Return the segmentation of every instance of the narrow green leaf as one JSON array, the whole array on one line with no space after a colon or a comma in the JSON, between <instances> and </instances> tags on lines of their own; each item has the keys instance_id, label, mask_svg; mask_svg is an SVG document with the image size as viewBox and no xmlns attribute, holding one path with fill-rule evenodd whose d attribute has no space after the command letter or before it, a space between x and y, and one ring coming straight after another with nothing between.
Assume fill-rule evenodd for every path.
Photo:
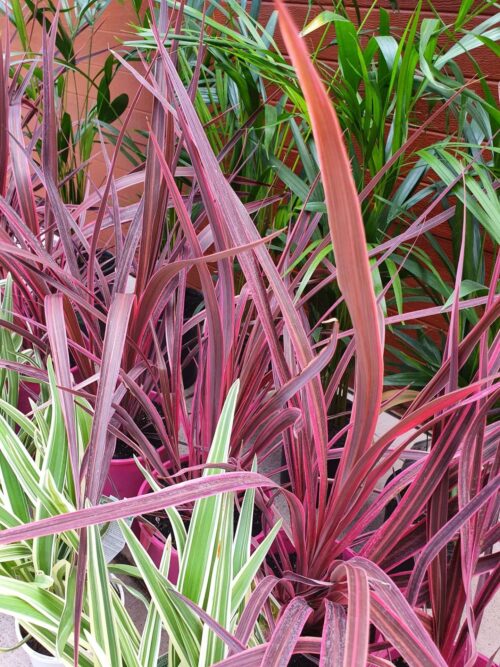
<instances>
[{"instance_id":1,"label":"narrow green leaf","mask_svg":"<svg viewBox=\"0 0 500 667\"><path fill-rule=\"evenodd\" d=\"M87 592L89 607L91 631L96 643L101 649L106 659L106 665L113 667L122 667L120 643L118 639L112 600L112 593L99 530L98 526L94 526L88 529L88 549Z\"/></svg>"}]
</instances>

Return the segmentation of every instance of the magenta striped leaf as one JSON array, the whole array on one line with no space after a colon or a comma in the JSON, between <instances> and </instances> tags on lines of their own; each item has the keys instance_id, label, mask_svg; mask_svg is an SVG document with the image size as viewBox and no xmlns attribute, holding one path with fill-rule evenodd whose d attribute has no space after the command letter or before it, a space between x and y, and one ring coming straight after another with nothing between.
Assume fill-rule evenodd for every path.
<instances>
[{"instance_id":1,"label":"magenta striped leaf","mask_svg":"<svg viewBox=\"0 0 500 667\"><path fill-rule=\"evenodd\" d=\"M142 496L91 507L52 517L14 528L0 531L0 544L9 544L20 541L71 530L78 530L89 526L108 522L141 514L146 514L170 507L175 507L217 494L255 488L278 488L279 485L261 474L249 472L226 472L219 475L184 481L156 492Z\"/></svg>"},{"instance_id":2,"label":"magenta striped leaf","mask_svg":"<svg viewBox=\"0 0 500 667\"><path fill-rule=\"evenodd\" d=\"M175 96L177 117L184 134L187 149L190 153L212 232L217 251L221 251L232 240L233 244L243 246L256 241L259 237L257 230L250 216L223 174L187 92L161 40L157 28L153 25L157 46L165 66L165 71ZM242 254L239 259L259 316L263 332L268 342L280 382L285 382L289 376L289 370L279 343L271 310L279 305L299 364L302 369L310 362L314 355L303 323L268 251L264 246L256 246L254 256ZM317 461L320 489L319 494L320 514L325 503L327 490L326 463L327 437L324 398L319 378L314 378L306 388L308 406L312 416L310 421ZM268 281L276 302L270 305L264 284L264 275Z\"/></svg>"},{"instance_id":3,"label":"magenta striped leaf","mask_svg":"<svg viewBox=\"0 0 500 667\"><path fill-rule=\"evenodd\" d=\"M291 17L282 0L276 0L283 37L303 91L316 144L326 198L329 225L335 254L338 284L344 296L353 324L356 347L356 369L354 403L352 417L353 425L348 435L336 485L336 495L340 492L343 480L354 464L371 444L380 409L383 375L383 358L380 314L377 306L368 258L363 220L359 200L341 130L333 105L301 39Z\"/></svg>"},{"instance_id":4,"label":"magenta striped leaf","mask_svg":"<svg viewBox=\"0 0 500 667\"><path fill-rule=\"evenodd\" d=\"M113 451L107 444L107 435L109 422L113 413L112 400L120 368L127 328L134 298L132 294L117 294L112 302L107 321L99 384L97 393L95 410L88 452L86 476L85 495L92 503L96 503L100 496L107 474Z\"/></svg>"},{"instance_id":5,"label":"magenta striped leaf","mask_svg":"<svg viewBox=\"0 0 500 667\"><path fill-rule=\"evenodd\" d=\"M446 667L443 658L419 619L398 588L388 575L380 568L368 560L357 556L349 561L353 569L361 568L369 580L372 609L371 616L373 622L386 638L398 651L411 667L420 667L424 665Z\"/></svg>"},{"instance_id":6,"label":"magenta striped leaf","mask_svg":"<svg viewBox=\"0 0 500 667\"><path fill-rule=\"evenodd\" d=\"M248 600L242 613L235 634L236 638L242 643L246 645L252 633L260 614L272 591L279 582L279 578L272 576L266 576L256 585Z\"/></svg>"},{"instance_id":7,"label":"magenta striped leaf","mask_svg":"<svg viewBox=\"0 0 500 667\"><path fill-rule=\"evenodd\" d=\"M343 667L364 667L367 661L368 653L370 614L370 595L368 577L364 570L353 566L352 560L337 566L333 572L332 579L337 582L345 578L347 586L347 613L345 643L343 655Z\"/></svg>"},{"instance_id":8,"label":"magenta striped leaf","mask_svg":"<svg viewBox=\"0 0 500 667\"><path fill-rule=\"evenodd\" d=\"M287 667L295 645L309 616L313 612L304 599L300 597L296 597L290 603L285 610L278 622L271 636L262 660L262 664L271 667Z\"/></svg>"},{"instance_id":9,"label":"magenta striped leaf","mask_svg":"<svg viewBox=\"0 0 500 667\"><path fill-rule=\"evenodd\" d=\"M320 663L320 667L343 667L346 641L346 614L342 605L332 602L329 600L325 600L325 613L321 646Z\"/></svg>"},{"instance_id":10,"label":"magenta striped leaf","mask_svg":"<svg viewBox=\"0 0 500 667\"><path fill-rule=\"evenodd\" d=\"M16 186L20 210L24 221L33 234L38 235L40 230L39 221L35 202L30 164L24 143L24 138L22 128L22 121L21 102L11 105L9 111L10 152L13 178Z\"/></svg>"},{"instance_id":11,"label":"magenta striped leaf","mask_svg":"<svg viewBox=\"0 0 500 667\"><path fill-rule=\"evenodd\" d=\"M0 196L4 197L6 194L8 172L9 152L9 86L8 88L10 54L9 49L4 53L2 40L0 38Z\"/></svg>"},{"instance_id":12,"label":"magenta striped leaf","mask_svg":"<svg viewBox=\"0 0 500 667\"><path fill-rule=\"evenodd\" d=\"M410 604L415 604L421 584L428 566L441 550L444 549L461 527L475 515L483 506L487 502L493 497L497 497L500 486L500 475L490 481L476 496L446 523L440 529L425 546L418 558L411 575L406 594Z\"/></svg>"}]
</instances>

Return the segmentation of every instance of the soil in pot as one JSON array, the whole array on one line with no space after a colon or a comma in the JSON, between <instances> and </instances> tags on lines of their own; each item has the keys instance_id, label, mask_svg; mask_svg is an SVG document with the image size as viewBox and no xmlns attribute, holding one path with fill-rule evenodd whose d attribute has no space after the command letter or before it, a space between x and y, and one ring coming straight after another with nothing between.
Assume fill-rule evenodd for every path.
<instances>
[{"instance_id":1,"label":"soil in pot","mask_svg":"<svg viewBox=\"0 0 500 667\"><path fill-rule=\"evenodd\" d=\"M176 542L171 522L167 514L163 512L157 512L144 515L144 520L148 521L158 532L162 534L165 539L170 535L172 542L172 547L176 550ZM190 517L181 514L186 530L188 530Z\"/></svg>"},{"instance_id":2,"label":"soil in pot","mask_svg":"<svg viewBox=\"0 0 500 667\"><path fill-rule=\"evenodd\" d=\"M126 497L132 497L136 496L139 489L144 480L144 476L136 464L133 457L138 455L138 451L131 447L124 441L117 439L113 458L110 464L108 475L103 491L103 495L113 495L120 499ZM161 460L166 456L166 450L163 446L163 442L150 422L145 416L138 415L136 422L138 427L157 451ZM141 463L145 464L143 457L140 457Z\"/></svg>"},{"instance_id":3,"label":"soil in pot","mask_svg":"<svg viewBox=\"0 0 500 667\"><path fill-rule=\"evenodd\" d=\"M264 561L271 571L275 575L280 578L284 571L289 569L288 564L285 567L279 553L273 553L272 546L271 549L266 556ZM296 571L297 556L295 552L288 553L288 558L292 571Z\"/></svg>"},{"instance_id":4,"label":"soil in pot","mask_svg":"<svg viewBox=\"0 0 500 667\"><path fill-rule=\"evenodd\" d=\"M104 276L107 277L112 276L115 272L115 257L108 251L102 250L97 253L97 260ZM77 257L77 265L81 271L86 270L88 263L88 253L81 250ZM104 314L105 312L102 306L100 305L104 298L102 291L98 289L96 292L96 299L95 306L97 310ZM76 317L82 331L86 336L88 333L84 323L79 313L77 313ZM104 337L105 331L105 323L99 319L98 325L101 336ZM114 280L110 279L108 283L110 291L112 289ZM72 365L75 363L72 360Z\"/></svg>"},{"instance_id":5,"label":"soil in pot","mask_svg":"<svg viewBox=\"0 0 500 667\"><path fill-rule=\"evenodd\" d=\"M348 400L348 415L342 415L328 420L328 438L330 442L334 437L340 431L348 424L350 417L350 411L352 407L352 403ZM327 474L329 479L335 478L340 463L340 459L329 459L327 462ZM280 482L282 486L286 486L290 484L290 479L289 472L286 466L286 460L284 452L282 452L282 456L281 465L285 467L280 476ZM335 443L335 449L342 448L345 444L347 435L343 434Z\"/></svg>"},{"instance_id":6,"label":"soil in pot","mask_svg":"<svg viewBox=\"0 0 500 667\"><path fill-rule=\"evenodd\" d=\"M311 667L314 665L318 665L318 660L303 654L294 654L291 658L288 663L288 667Z\"/></svg>"},{"instance_id":7,"label":"soil in pot","mask_svg":"<svg viewBox=\"0 0 500 667\"><path fill-rule=\"evenodd\" d=\"M49 651L40 643L33 637L28 635L28 632L21 626L19 626L20 632L23 639L29 636L29 638L26 643L29 648L33 651L41 655L49 657L54 657L52 653Z\"/></svg>"},{"instance_id":8,"label":"soil in pot","mask_svg":"<svg viewBox=\"0 0 500 667\"><path fill-rule=\"evenodd\" d=\"M157 432L157 431L148 418L142 411L136 418L135 422L138 427L155 449L160 449L163 443ZM117 460L130 459L137 455L138 452L121 439L117 439L113 459Z\"/></svg>"}]
</instances>

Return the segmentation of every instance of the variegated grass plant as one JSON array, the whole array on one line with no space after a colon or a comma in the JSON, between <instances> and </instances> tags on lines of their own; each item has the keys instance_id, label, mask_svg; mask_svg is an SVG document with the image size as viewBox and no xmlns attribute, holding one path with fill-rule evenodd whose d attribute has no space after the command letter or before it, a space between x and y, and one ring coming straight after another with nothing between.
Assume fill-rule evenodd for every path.
<instances>
[{"instance_id":1,"label":"variegated grass plant","mask_svg":"<svg viewBox=\"0 0 500 667\"><path fill-rule=\"evenodd\" d=\"M169 509L180 562L180 582L175 586L167 580L171 540L167 541L161 567L157 570L125 520L120 523L137 567L110 565L106 562L103 541L107 526L95 526L88 531L88 558L80 621L79 657L75 659L74 612L78 556L81 536L74 530L0 547L0 610L13 616L27 634L68 665L131 667L155 667L158 662L161 634L165 629L169 639L169 665L211 665L227 655L228 645L224 639L238 626L256 575L280 526L279 521L261 543L252 548L251 528L254 510L254 489L245 494L234 533L234 493L219 494L195 502L188 530L174 506ZM25 415L5 400L0 399L0 437L2 444L0 463L0 526L2 530L75 509L75 484L71 472L65 422L54 372L49 361L48 374L48 401L39 405L32 402L33 414ZM218 425L202 482L221 471L215 464L227 464L230 439L238 388L236 383L230 391ZM152 601L145 600L147 620L142 634L135 626L117 589L121 582L116 575L123 572L139 578L147 586ZM75 399L75 427L79 453L82 459L90 437L91 423L88 406ZM246 643L254 644L265 640L257 623L249 628Z\"/></svg>"}]
</instances>

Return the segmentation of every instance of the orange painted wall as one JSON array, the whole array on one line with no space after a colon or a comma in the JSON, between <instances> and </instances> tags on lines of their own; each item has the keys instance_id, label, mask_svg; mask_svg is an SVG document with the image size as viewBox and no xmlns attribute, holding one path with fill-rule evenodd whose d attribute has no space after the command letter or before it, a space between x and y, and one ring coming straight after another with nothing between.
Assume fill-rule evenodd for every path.
<instances>
[{"instance_id":1,"label":"orange painted wall","mask_svg":"<svg viewBox=\"0 0 500 667\"><path fill-rule=\"evenodd\" d=\"M133 38L134 32L132 25L135 21L135 15L130 0L112 0L92 31L87 31L80 37L75 45L78 56L84 59L80 66L86 68L85 59L91 53L95 54L90 59L88 66L88 74L95 75L103 63L109 49L119 49L122 40ZM475 56L486 74L492 91L497 95L500 82L500 69L493 53L485 47L475 51ZM143 91L131 116L130 127L136 130L147 130L151 104L150 96ZM302 26L308 16L309 20L323 8L329 7L330 3L321 2L308 13L308 0L291 0L286 3L292 9L298 24ZM112 94L127 92L131 100L137 90L137 83L132 74L122 69L115 77L112 86ZM397 29L406 24L415 6L415 0L399 0L399 11L391 10L391 23ZM77 79L70 86L68 101L70 111L75 112L81 107L85 98L85 83ZM451 23L454 19L458 0L434 0L434 4L444 19ZM445 134L444 119L441 124L429 130L424 140L429 143ZM335 64L336 50L332 47L321 52L321 60L331 64ZM459 60L466 76L474 77L475 72L467 56ZM98 182L105 170L103 159L97 155L94 169L95 177ZM264 23L274 8L271 0L263 0L261 17ZM0 17L0 33L5 49L6 43L5 18ZM117 171L118 176L127 171L130 165L126 160L120 160ZM431 0L424 0L424 10L422 16L432 17ZM376 27L378 19L377 12L372 12L367 24L367 28ZM357 0L363 11L371 6L371 0ZM378 7L391 9L391 0L379 0ZM19 48L15 40L11 40L10 49L14 51ZM314 36L307 38L310 46L315 47ZM278 30L277 38L278 44L283 45ZM487 13L492 14L496 11L490 8ZM355 13L353 8L351 12L354 19ZM476 0L476 4L482 4Z\"/></svg>"}]
</instances>

